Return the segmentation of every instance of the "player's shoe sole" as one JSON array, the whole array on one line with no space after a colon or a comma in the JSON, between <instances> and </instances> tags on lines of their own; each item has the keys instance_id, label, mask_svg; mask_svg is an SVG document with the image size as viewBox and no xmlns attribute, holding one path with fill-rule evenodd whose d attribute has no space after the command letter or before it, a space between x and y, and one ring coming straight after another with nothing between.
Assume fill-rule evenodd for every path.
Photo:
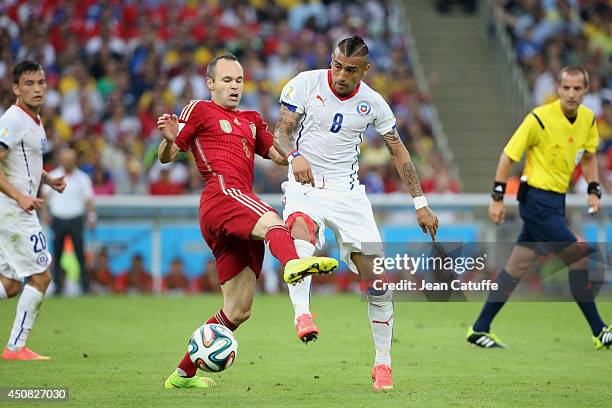
<instances>
[{"instance_id":1,"label":"player's shoe sole","mask_svg":"<svg viewBox=\"0 0 612 408\"><path fill-rule=\"evenodd\" d=\"M52 359L47 356L43 356L36 353L26 347L22 347L19 351L10 351L6 346L2 353L1 358L4 360L29 361L48 361Z\"/></svg>"},{"instance_id":2,"label":"player's shoe sole","mask_svg":"<svg viewBox=\"0 0 612 408\"><path fill-rule=\"evenodd\" d=\"M612 344L612 326L604 327L597 337L593 337L593 342L596 350L597 349L609 348Z\"/></svg>"},{"instance_id":3,"label":"player's shoe sole","mask_svg":"<svg viewBox=\"0 0 612 408\"><path fill-rule=\"evenodd\" d=\"M308 314L303 314L297 317L296 329L298 338L305 344L317 340L320 333L320 331L314 323L312 319L312 315Z\"/></svg>"},{"instance_id":4,"label":"player's shoe sole","mask_svg":"<svg viewBox=\"0 0 612 408\"><path fill-rule=\"evenodd\" d=\"M475 332L471 326L468 330L466 337L466 341L471 345L476 347L485 348L508 348L498 337L492 333L488 332Z\"/></svg>"},{"instance_id":5,"label":"player's shoe sole","mask_svg":"<svg viewBox=\"0 0 612 408\"><path fill-rule=\"evenodd\" d=\"M195 376L194 377L186 378L179 376L176 370L165 380L164 386L166 389L185 388L196 388L200 389L207 388L211 388L215 386L215 381L211 378Z\"/></svg>"},{"instance_id":6,"label":"player's shoe sole","mask_svg":"<svg viewBox=\"0 0 612 408\"><path fill-rule=\"evenodd\" d=\"M284 271L284 281L290 284L294 284L303 280L306 276L320 274L327 274L332 272L338 268L338 262L336 259L327 257L319 257L313 256L311 257L290 260L285 266Z\"/></svg>"}]
</instances>

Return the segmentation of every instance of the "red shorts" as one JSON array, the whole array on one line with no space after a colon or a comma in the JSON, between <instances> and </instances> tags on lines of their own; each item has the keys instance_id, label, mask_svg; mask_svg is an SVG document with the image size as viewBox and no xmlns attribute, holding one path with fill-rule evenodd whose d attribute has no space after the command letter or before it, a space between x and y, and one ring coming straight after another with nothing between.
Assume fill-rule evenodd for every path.
<instances>
[{"instance_id":1,"label":"red shorts","mask_svg":"<svg viewBox=\"0 0 612 408\"><path fill-rule=\"evenodd\" d=\"M219 283L221 284L239 274L244 268L249 267L254 271L257 279L261 271L265 251L264 242L250 239L250 233L263 214L270 211L277 212L251 192L243 192L239 189L233 188L227 188L223 190L217 189L211 192L203 191L200 202L200 226L203 237L215 256Z\"/></svg>"}]
</instances>

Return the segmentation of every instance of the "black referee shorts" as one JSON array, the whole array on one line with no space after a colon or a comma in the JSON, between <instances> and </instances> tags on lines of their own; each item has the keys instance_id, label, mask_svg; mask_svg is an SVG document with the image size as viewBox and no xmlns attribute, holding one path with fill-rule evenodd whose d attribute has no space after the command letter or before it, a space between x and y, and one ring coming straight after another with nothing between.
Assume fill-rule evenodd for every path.
<instances>
[{"instance_id":1,"label":"black referee shorts","mask_svg":"<svg viewBox=\"0 0 612 408\"><path fill-rule=\"evenodd\" d=\"M517 240L517 244L526 244L524 246L534 249L542 253L556 252L576 242L577 238L567 225L565 218L565 194L544 190L529 186L525 198L519 205L519 212L524 224Z\"/></svg>"}]
</instances>

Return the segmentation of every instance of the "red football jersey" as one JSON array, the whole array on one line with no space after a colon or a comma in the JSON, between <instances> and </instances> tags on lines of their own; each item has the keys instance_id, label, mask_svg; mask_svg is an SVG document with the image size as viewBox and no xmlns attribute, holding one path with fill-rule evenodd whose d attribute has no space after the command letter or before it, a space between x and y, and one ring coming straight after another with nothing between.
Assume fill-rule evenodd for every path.
<instances>
[{"instance_id":1,"label":"red football jersey","mask_svg":"<svg viewBox=\"0 0 612 408\"><path fill-rule=\"evenodd\" d=\"M267 130L267 126L257 111L228 110L209 100L192 100L182 111L179 117L179 133L175 143L183 151L191 150L193 154L198 168L205 181L207 190L213 186L224 189L228 187L239 188L245 191L252 191L254 167L254 153L267 159L267 154L273 143L273 135Z\"/></svg>"}]
</instances>

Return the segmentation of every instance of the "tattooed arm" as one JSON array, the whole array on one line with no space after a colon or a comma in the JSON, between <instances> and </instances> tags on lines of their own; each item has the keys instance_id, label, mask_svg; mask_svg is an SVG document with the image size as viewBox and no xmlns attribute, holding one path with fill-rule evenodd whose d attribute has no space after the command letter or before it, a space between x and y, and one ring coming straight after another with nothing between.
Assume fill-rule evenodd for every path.
<instances>
[{"instance_id":1,"label":"tattooed arm","mask_svg":"<svg viewBox=\"0 0 612 408\"><path fill-rule=\"evenodd\" d=\"M413 198L423 196L419 179L409 153L399 136L396 129L392 129L391 131L382 136L394 164L404 184ZM421 228L425 234L429 231L432 241L435 241L435 237L438 227L438 221L437 217L427 205L417 210L417 220Z\"/></svg>"},{"instance_id":2,"label":"tattooed arm","mask_svg":"<svg viewBox=\"0 0 612 408\"><path fill-rule=\"evenodd\" d=\"M286 158L296 150L293 136L299 125L302 114L289 110L286 105L282 105L274 134L274 147L279 154ZM295 180L303 184L311 184L314 188L314 177L308 162L302 155L297 155L292 159L291 164Z\"/></svg>"},{"instance_id":3,"label":"tattooed arm","mask_svg":"<svg viewBox=\"0 0 612 408\"><path fill-rule=\"evenodd\" d=\"M423 195L421 188L419 179L409 153L399 136L397 129L393 129L382 137L388 150L392 157L392 160L404 184L413 198Z\"/></svg>"},{"instance_id":4,"label":"tattooed arm","mask_svg":"<svg viewBox=\"0 0 612 408\"><path fill-rule=\"evenodd\" d=\"M295 144L293 139L293 135L297 128L302 115L296 112L289 110L285 105L281 105L280 113L274 133L274 146L279 153L285 157L287 157L291 152L295 150Z\"/></svg>"}]
</instances>

